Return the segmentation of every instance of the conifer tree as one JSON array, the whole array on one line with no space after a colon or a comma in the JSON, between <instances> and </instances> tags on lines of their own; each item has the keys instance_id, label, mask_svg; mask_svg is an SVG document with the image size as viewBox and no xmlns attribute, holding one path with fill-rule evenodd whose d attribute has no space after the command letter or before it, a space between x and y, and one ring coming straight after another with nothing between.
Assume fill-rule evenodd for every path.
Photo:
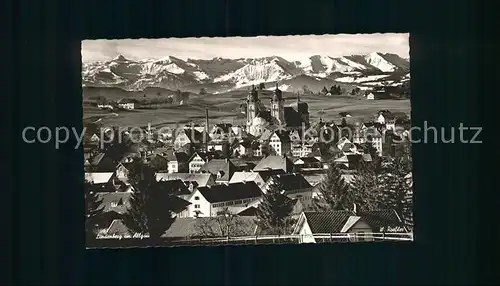
<instances>
[{"instance_id":1,"label":"conifer tree","mask_svg":"<svg viewBox=\"0 0 500 286\"><path fill-rule=\"evenodd\" d=\"M365 211L378 209L379 205L380 193L380 189L378 177L374 167L372 163L361 160L356 173L350 187L354 203L356 203L359 210Z\"/></svg>"},{"instance_id":2,"label":"conifer tree","mask_svg":"<svg viewBox=\"0 0 500 286\"><path fill-rule=\"evenodd\" d=\"M264 230L266 230L275 234L285 234L290 224L290 220L289 216L293 209L293 200L292 200L283 194L283 186L272 179L267 191L263 196L263 200L259 205L257 209L257 224Z\"/></svg>"},{"instance_id":3,"label":"conifer tree","mask_svg":"<svg viewBox=\"0 0 500 286\"><path fill-rule=\"evenodd\" d=\"M101 207L102 199L99 198L98 194L94 191L90 182L85 182L85 201L86 207L85 212L86 210L85 216L86 214L85 221L85 230L87 242L92 240L96 238L97 224L97 220L102 213L103 213L103 209Z\"/></svg>"},{"instance_id":4,"label":"conifer tree","mask_svg":"<svg viewBox=\"0 0 500 286\"><path fill-rule=\"evenodd\" d=\"M327 88L325 87L323 87L322 92L323 94L327 94L328 92Z\"/></svg>"},{"instance_id":5,"label":"conifer tree","mask_svg":"<svg viewBox=\"0 0 500 286\"><path fill-rule=\"evenodd\" d=\"M129 202L130 206L127 212L124 216L124 223L129 229L136 233L145 234L149 234L151 240L158 240L171 225L175 220L173 215L178 206L177 204L178 200L175 195L173 190L168 190L161 188L160 183L155 179L155 174L149 167L145 166L139 161L135 161L130 170L129 177L129 181L134 188L134 192Z\"/></svg>"},{"instance_id":6,"label":"conifer tree","mask_svg":"<svg viewBox=\"0 0 500 286\"><path fill-rule=\"evenodd\" d=\"M339 167L334 164L331 164L322 180L318 185L318 189L319 195L314 201L314 208L319 211L338 210L351 210L353 206L353 200L348 186L344 180L341 171Z\"/></svg>"},{"instance_id":7,"label":"conifer tree","mask_svg":"<svg viewBox=\"0 0 500 286\"><path fill-rule=\"evenodd\" d=\"M403 153L398 157L393 159L389 159L385 167L384 173L380 175L381 196L380 201L380 208L392 208L400 215L403 221L407 226L411 227L413 221L412 216L413 210L412 189L412 185L406 176L412 171L411 146L410 142L405 142L403 146Z\"/></svg>"}]
</instances>

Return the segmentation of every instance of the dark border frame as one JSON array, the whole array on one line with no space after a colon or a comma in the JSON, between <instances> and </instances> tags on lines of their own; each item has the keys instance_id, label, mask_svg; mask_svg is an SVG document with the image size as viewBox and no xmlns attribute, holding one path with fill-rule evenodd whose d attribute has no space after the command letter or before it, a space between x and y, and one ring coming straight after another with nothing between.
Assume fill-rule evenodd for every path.
<instances>
[{"instance_id":1,"label":"dark border frame","mask_svg":"<svg viewBox=\"0 0 500 286\"><path fill-rule=\"evenodd\" d=\"M475 4L457 1L321 1L313 2L225 0L198 1L190 0L145 2L119 1L32 1L22 0L9 6L14 24L9 31L20 35L11 37L16 46L10 48L16 65L9 71L22 78L13 85L13 120L14 136L12 154L14 184L12 233L18 236L6 257L12 257L7 281L23 284L159 284L279 284L283 285L349 283L390 284L456 283L473 284L478 281L476 234L470 229L480 229L476 211L467 211L476 206L477 200L473 191L478 183L479 169L469 167L479 164L480 146L459 144L420 144L413 147L414 156L416 243L412 244L387 243L375 245L371 244L274 245L251 247L188 247L85 251L83 230L82 169L82 150L74 150L72 141L57 151L51 144L25 144L20 137L23 126L74 126L81 129L80 40L94 38L113 38L276 35L397 32L410 32L412 87L412 124L419 126L426 120L439 126L457 126L460 121L473 126L482 126L478 97L474 97L476 73Z\"/></svg>"}]
</instances>

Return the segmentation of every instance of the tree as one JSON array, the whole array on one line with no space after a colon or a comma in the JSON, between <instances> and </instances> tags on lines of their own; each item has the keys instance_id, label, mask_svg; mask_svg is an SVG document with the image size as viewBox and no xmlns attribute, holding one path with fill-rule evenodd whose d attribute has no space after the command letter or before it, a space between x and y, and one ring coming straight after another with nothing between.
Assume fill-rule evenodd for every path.
<instances>
[{"instance_id":1,"label":"tree","mask_svg":"<svg viewBox=\"0 0 500 286\"><path fill-rule=\"evenodd\" d=\"M136 233L145 234L149 234L151 240L157 241L171 225L175 219L172 215L178 210L177 205L178 199L175 195L173 190L168 190L161 188L159 183L155 177L155 172L138 160L134 161L129 171L129 183L134 187L134 192L130 200L130 207L124 217L124 223L129 229Z\"/></svg>"},{"instance_id":2,"label":"tree","mask_svg":"<svg viewBox=\"0 0 500 286\"><path fill-rule=\"evenodd\" d=\"M327 94L328 92L327 88L325 87L324 86L321 92L324 94Z\"/></svg>"},{"instance_id":3,"label":"tree","mask_svg":"<svg viewBox=\"0 0 500 286\"><path fill-rule=\"evenodd\" d=\"M326 174L322 180L318 185L318 189L319 195L313 202L315 207L318 211L335 210L351 210L353 206L353 200L350 192L349 187L344 180L342 176L341 170L335 164L331 164L331 165L327 170Z\"/></svg>"},{"instance_id":4,"label":"tree","mask_svg":"<svg viewBox=\"0 0 500 286\"><path fill-rule=\"evenodd\" d=\"M307 85L303 85L302 89L304 94L309 94L310 92L309 87Z\"/></svg>"},{"instance_id":5,"label":"tree","mask_svg":"<svg viewBox=\"0 0 500 286\"><path fill-rule=\"evenodd\" d=\"M88 182L85 182L85 199L86 207L85 212L86 210L85 217L85 230L87 242L94 240L96 237L98 228L97 221L99 216L103 214L103 210L101 207L102 199L100 199L97 193L93 189L92 183Z\"/></svg>"},{"instance_id":6,"label":"tree","mask_svg":"<svg viewBox=\"0 0 500 286\"><path fill-rule=\"evenodd\" d=\"M226 208L218 212L217 216L208 218L199 218L194 227L196 231L199 236L208 238L221 237L227 237L227 238L246 235L245 230L246 225L244 221L238 216L230 212L228 208Z\"/></svg>"},{"instance_id":7,"label":"tree","mask_svg":"<svg viewBox=\"0 0 500 286\"><path fill-rule=\"evenodd\" d=\"M378 209L379 205L379 197L380 187L378 178L373 165L363 160L362 159L359 165L358 164L357 172L354 177L354 179L351 183L350 187L352 195L353 201L357 206L358 209L362 211L366 211Z\"/></svg>"},{"instance_id":8,"label":"tree","mask_svg":"<svg viewBox=\"0 0 500 286\"><path fill-rule=\"evenodd\" d=\"M293 209L293 203L295 202L283 194L283 186L273 179L272 180L268 187L267 192L263 195L263 200L259 205L257 209L257 223L262 230L265 230L277 235L285 234L291 225L291 221L289 217Z\"/></svg>"},{"instance_id":9,"label":"tree","mask_svg":"<svg viewBox=\"0 0 500 286\"><path fill-rule=\"evenodd\" d=\"M231 157L231 149L228 141L224 141L222 145L222 157L228 159L232 158Z\"/></svg>"},{"instance_id":10,"label":"tree","mask_svg":"<svg viewBox=\"0 0 500 286\"><path fill-rule=\"evenodd\" d=\"M206 95L207 93L206 89L205 88L201 88L199 92L199 95Z\"/></svg>"},{"instance_id":11,"label":"tree","mask_svg":"<svg viewBox=\"0 0 500 286\"><path fill-rule=\"evenodd\" d=\"M411 183L406 176L411 172L411 156L408 143L405 147L402 155L397 158L386 158L382 165L380 173L377 173L373 167L360 166L354 180L351 185L354 200L361 210L388 209L394 209L401 217L406 226L412 228L412 187Z\"/></svg>"},{"instance_id":12,"label":"tree","mask_svg":"<svg viewBox=\"0 0 500 286\"><path fill-rule=\"evenodd\" d=\"M263 82L262 81L259 85L259 90L264 90L265 88L265 83Z\"/></svg>"},{"instance_id":13,"label":"tree","mask_svg":"<svg viewBox=\"0 0 500 286\"><path fill-rule=\"evenodd\" d=\"M381 165L381 160L377 149L368 137L368 142L367 142L360 144L365 154L369 154L372 160L370 164L371 168L373 168L374 172L379 173L381 168L380 163Z\"/></svg>"}]
</instances>

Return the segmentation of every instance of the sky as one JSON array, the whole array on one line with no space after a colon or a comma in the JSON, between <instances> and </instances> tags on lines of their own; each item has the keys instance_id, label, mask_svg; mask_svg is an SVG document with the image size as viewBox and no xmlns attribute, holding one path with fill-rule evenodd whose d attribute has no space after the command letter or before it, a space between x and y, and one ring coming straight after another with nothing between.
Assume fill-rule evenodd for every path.
<instances>
[{"instance_id":1,"label":"sky","mask_svg":"<svg viewBox=\"0 0 500 286\"><path fill-rule=\"evenodd\" d=\"M285 36L264 36L254 37L182 38L148 39L93 40L82 40L82 61L85 62L109 60L121 54L126 58L135 60L152 59L159 59L172 56L185 60L189 58L194 59L210 59L215 57L230 58L254 58L272 56L280 56L288 60L300 60L315 55L322 55L335 57L359 54L367 54L372 52L393 53L405 58L409 57L409 34L377 34L349 34L327 35Z\"/></svg>"}]
</instances>

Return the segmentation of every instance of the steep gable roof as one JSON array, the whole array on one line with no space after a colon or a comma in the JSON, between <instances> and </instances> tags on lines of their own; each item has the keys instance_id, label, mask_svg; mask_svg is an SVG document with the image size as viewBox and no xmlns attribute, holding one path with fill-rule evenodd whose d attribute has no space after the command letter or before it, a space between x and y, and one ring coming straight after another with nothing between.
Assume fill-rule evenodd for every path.
<instances>
[{"instance_id":1,"label":"steep gable roof","mask_svg":"<svg viewBox=\"0 0 500 286\"><path fill-rule=\"evenodd\" d=\"M197 186L203 187L206 186L210 183L210 179L213 178L213 175L208 173L203 174L201 173L156 173L156 178L158 181L161 180L169 181L170 180L174 180L178 179L186 183L187 182L196 182Z\"/></svg>"},{"instance_id":2,"label":"steep gable roof","mask_svg":"<svg viewBox=\"0 0 500 286\"><path fill-rule=\"evenodd\" d=\"M282 170L286 172L290 172L292 171L294 166L292 162L285 156L268 156L264 158L258 163L254 169L254 171L280 170Z\"/></svg>"},{"instance_id":3,"label":"steep gable roof","mask_svg":"<svg viewBox=\"0 0 500 286\"><path fill-rule=\"evenodd\" d=\"M330 211L326 212L303 212L312 233L340 233L343 227L349 218L350 216L354 216L354 213L350 211Z\"/></svg>"},{"instance_id":4,"label":"steep gable roof","mask_svg":"<svg viewBox=\"0 0 500 286\"><path fill-rule=\"evenodd\" d=\"M374 210L370 211L358 212L357 215L361 216L368 224L374 228L403 228L404 225L397 213L394 209L386 209L382 210Z\"/></svg>"},{"instance_id":5,"label":"steep gable roof","mask_svg":"<svg viewBox=\"0 0 500 286\"><path fill-rule=\"evenodd\" d=\"M230 160L226 159L212 159L206 163L201 167L199 171L203 173L207 172L211 174L216 175L220 172L222 172L222 177L217 179L218 180L222 180L229 181L230 178L235 171L236 167L234 165Z\"/></svg>"},{"instance_id":6,"label":"steep gable roof","mask_svg":"<svg viewBox=\"0 0 500 286\"><path fill-rule=\"evenodd\" d=\"M284 174L273 176L271 180L275 182L278 182L283 188L286 194L287 193L291 193L296 190L301 190L303 189L312 188L312 187L306 179L300 174L294 173L292 174Z\"/></svg>"},{"instance_id":7,"label":"steep gable roof","mask_svg":"<svg viewBox=\"0 0 500 286\"><path fill-rule=\"evenodd\" d=\"M260 177L260 174L257 172L235 172L231 178L229 182L230 184L233 183L245 182L254 181L259 177Z\"/></svg>"},{"instance_id":8,"label":"steep gable roof","mask_svg":"<svg viewBox=\"0 0 500 286\"><path fill-rule=\"evenodd\" d=\"M255 182L251 181L253 182L237 183L225 185L217 185L206 187L198 187L198 190L208 202L213 203L251 198L260 197L262 194L262 192Z\"/></svg>"},{"instance_id":9,"label":"steep gable roof","mask_svg":"<svg viewBox=\"0 0 500 286\"><path fill-rule=\"evenodd\" d=\"M108 183L111 179L114 173L112 172L88 172L86 173L85 174L85 181L87 181L96 184Z\"/></svg>"},{"instance_id":10,"label":"steep gable roof","mask_svg":"<svg viewBox=\"0 0 500 286\"><path fill-rule=\"evenodd\" d=\"M120 214L126 213L128 208L130 207L130 198L132 197L132 193L124 192L105 192L103 193L97 193L98 200L102 201L101 202L99 209L101 209L105 212L114 211ZM116 206L112 206L112 204L116 204Z\"/></svg>"},{"instance_id":11,"label":"steep gable roof","mask_svg":"<svg viewBox=\"0 0 500 286\"><path fill-rule=\"evenodd\" d=\"M172 191L173 194L178 195L187 195L191 194L191 192L183 181L179 179L174 179L176 180L159 180L158 183L158 187L160 190L171 191Z\"/></svg>"}]
</instances>

